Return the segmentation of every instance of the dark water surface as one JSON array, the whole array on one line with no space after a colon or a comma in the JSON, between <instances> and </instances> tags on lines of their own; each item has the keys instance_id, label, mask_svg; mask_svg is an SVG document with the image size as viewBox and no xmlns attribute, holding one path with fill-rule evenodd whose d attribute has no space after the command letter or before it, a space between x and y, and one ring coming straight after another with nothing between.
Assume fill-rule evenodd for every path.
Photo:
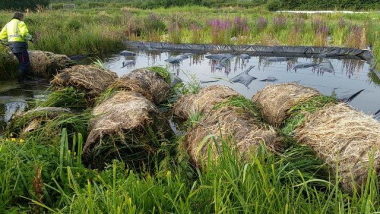
<instances>
[{"instance_id":1,"label":"dark water surface","mask_svg":"<svg viewBox=\"0 0 380 214\"><path fill-rule=\"evenodd\" d=\"M160 66L165 67L175 76L179 77L184 82L198 82L203 86L219 84L229 86L249 99L258 91L267 85L290 82L297 82L302 85L314 88L326 95L334 95L342 100L346 100L351 97L349 104L369 115L378 112L380 108L380 86L371 79L369 74L371 65L367 61L356 59L346 59L299 57L279 56L275 57L247 55L237 55L231 54L226 58L222 57L226 55L216 55L208 53L196 54L165 52L156 52L136 51L134 56L126 56L115 54L103 59L105 67L115 72L120 76L128 73L135 69L151 66ZM16 82L8 82L0 81L0 132L15 112L28 108L30 101L44 99L48 93L46 89L50 86L45 82L33 82L25 84L20 84ZM352 97L356 92L361 92L356 96ZM380 121L380 112L376 116Z\"/></svg>"}]
</instances>

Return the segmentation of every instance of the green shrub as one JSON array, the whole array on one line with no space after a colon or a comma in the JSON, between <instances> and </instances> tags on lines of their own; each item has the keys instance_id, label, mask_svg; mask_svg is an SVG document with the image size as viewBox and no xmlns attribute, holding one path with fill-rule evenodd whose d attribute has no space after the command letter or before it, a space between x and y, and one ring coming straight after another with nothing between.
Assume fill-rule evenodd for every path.
<instances>
[{"instance_id":1,"label":"green shrub","mask_svg":"<svg viewBox=\"0 0 380 214\"><path fill-rule=\"evenodd\" d=\"M70 20L66 23L66 27L68 30L72 30L76 31L80 29L81 27L82 29L82 23L76 19L72 19Z\"/></svg>"},{"instance_id":2,"label":"green shrub","mask_svg":"<svg viewBox=\"0 0 380 214\"><path fill-rule=\"evenodd\" d=\"M275 11L279 10L282 6L282 4L280 0L269 0L266 5L266 8L270 11Z\"/></svg>"}]
</instances>

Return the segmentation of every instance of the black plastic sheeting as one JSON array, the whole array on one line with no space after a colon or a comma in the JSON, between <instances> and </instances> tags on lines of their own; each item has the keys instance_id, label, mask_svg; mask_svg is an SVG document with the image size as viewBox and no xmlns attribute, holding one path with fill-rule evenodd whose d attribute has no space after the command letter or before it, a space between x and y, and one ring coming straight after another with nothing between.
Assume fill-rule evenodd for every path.
<instances>
[{"instance_id":1,"label":"black plastic sheeting","mask_svg":"<svg viewBox=\"0 0 380 214\"><path fill-rule=\"evenodd\" d=\"M199 52L225 52L238 54L241 53L247 53L258 56L281 56L304 57L336 58L344 58L364 60L371 62L373 58L373 55L371 51L366 49L344 48L336 47L324 47L302 46L273 46L251 45L222 45L200 44L176 44L152 42L147 42L125 41L125 45L131 48L142 50L176 51L196 53Z\"/></svg>"}]
</instances>

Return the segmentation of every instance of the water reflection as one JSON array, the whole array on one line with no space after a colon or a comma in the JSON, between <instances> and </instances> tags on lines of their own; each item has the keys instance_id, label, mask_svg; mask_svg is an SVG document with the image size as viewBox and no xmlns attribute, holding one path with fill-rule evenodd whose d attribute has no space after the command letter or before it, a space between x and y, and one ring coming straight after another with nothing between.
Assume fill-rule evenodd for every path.
<instances>
[{"instance_id":1,"label":"water reflection","mask_svg":"<svg viewBox=\"0 0 380 214\"><path fill-rule=\"evenodd\" d=\"M370 69L370 65L366 61L355 59L346 59L313 57L271 56L256 56L252 54L215 53L193 53L177 63L170 63L164 60L179 57L188 52L146 52L142 51L137 53L135 57L136 63L130 68L126 68L120 69L113 65L115 62L121 64L124 59L122 56L114 55L104 60L107 67L115 72L120 76L125 74L135 69L150 66L162 66L168 68L171 73L185 82L194 81L193 77L204 86L215 84L220 84L227 85L248 98L250 98L259 90L269 84L288 82L298 82L303 85L315 88L325 95L331 95L332 91L336 94L338 98L354 94L360 90L365 89L357 97L349 102L352 106L369 114L375 113L380 108L380 100L374 98L380 95L380 89L378 85L373 83L369 75ZM255 67L244 75L244 71L251 66ZM231 81L234 77L240 81ZM230 57L222 58L230 54ZM221 58L211 58L221 56Z\"/></svg>"},{"instance_id":2,"label":"water reflection","mask_svg":"<svg viewBox=\"0 0 380 214\"><path fill-rule=\"evenodd\" d=\"M44 81L38 81L21 84L14 82L10 81L8 82L0 81L0 133L5 128L6 124L14 115L27 109L28 107L28 102L32 101L41 100L45 98L48 93L46 90L48 86L48 83Z\"/></svg>"}]
</instances>

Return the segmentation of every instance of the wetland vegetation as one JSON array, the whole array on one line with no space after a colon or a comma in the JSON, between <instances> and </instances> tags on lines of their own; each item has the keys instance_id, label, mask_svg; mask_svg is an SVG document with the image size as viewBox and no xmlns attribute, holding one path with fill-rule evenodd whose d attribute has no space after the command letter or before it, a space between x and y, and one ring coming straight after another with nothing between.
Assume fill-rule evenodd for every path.
<instances>
[{"instance_id":1,"label":"wetland vegetation","mask_svg":"<svg viewBox=\"0 0 380 214\"><path fill-rule=\"evenodd\" d=\"M379 198L378 173L370 168L367 181L361 189L348 194L339 185L340 177L335 174L329 174L325 164L306 146L296 145L290 138L284 137L286 148L281 154L268 152L263 144L257 152L244 159L235 151L228 147L228 139L223 140L219 161L206 160L201 170L190 165L188 153L180 146L184 139L180 133L167 142L161 142L156 155L149 157L146 164L136 169L116 160L106 166L104 170L94 170L84 166L81 157L90 118L88 109L80 103L84 98L84 93L70 87L50 94L46 101L35 105L47 107L56 106L83 109L77 114L58 117L41 129L25 138L6 132L0 139L0 213L7 213L372 213L380 211ZM189 6L166 8L162 7L146 10L132 7L129 3L94 3L80 4L76 9L63 9L60 4L53 4L51 9L41 7L26 14L25 22L37 42L30 44L30 49L49 51L68 55L105 54L114 53L124 49L123 40L201 44L241 44L350 47L355 48L372 48L376 61L380 61L379 12L352 14L335 13L329 14L297 14L269 12L265 6L211 8L195 6ZM0 77L10 80L17 65L10 60L6 47L0 47ZM192 82L185 86L174 88L168 102L159 106L161 110L169 109L179 94L199 92L199 84ZM202 115L194 114L181 129L185 130L197 124ZM12 15L12 11L1 11L0 24L4 25ZM292 115L290 125L303 121L303 115ZM246 106L248 100L234 100L233 106ZM164 68L155 68L161 76L169 77ZM292 127L285 127L283 132L290 136Z\"/></svg>"}]
</instances>

